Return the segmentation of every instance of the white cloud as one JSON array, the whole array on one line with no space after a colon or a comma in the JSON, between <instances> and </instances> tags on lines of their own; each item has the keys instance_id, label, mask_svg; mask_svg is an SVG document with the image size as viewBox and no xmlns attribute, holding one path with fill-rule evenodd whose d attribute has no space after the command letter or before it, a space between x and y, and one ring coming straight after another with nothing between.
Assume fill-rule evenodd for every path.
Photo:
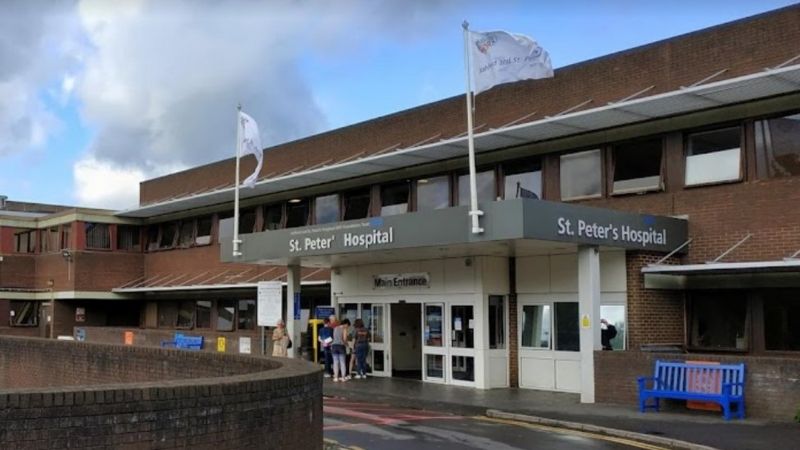
<instances>
[{"instance_id":1,"label":"white cloud","mask_svg":"<svg viewBox=\"0 0 800 450\"><path fill-rule=\"evenodd\" d=\"M75 195L81 206L113 209L126 209L136 205L138 201L138 183L143 179L145 174L142 170L134 168L127 169L113 166L111 163L99 161L90 157L76 162L73 167L73 174L75 181Z\"/></svg>"}]
</instances>

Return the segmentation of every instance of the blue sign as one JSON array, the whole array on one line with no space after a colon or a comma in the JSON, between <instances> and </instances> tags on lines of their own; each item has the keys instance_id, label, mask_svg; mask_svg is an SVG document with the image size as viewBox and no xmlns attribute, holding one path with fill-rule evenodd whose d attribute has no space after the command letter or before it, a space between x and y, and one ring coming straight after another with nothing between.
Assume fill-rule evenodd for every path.
<instances>
[{"instance_id":1,"label":"blue sign","mask_svg":"<svg viewBox=\"0 0 800 450\"><path fill-rule=\"evenodd\" d=\"M300 293L294 293L294 320L300 320L301 318L301 310Z\"/></svg>"},{"instance_id":2,"label":"blue sign","mask_svg":"<svg viewBox=\"0 0 800 450\"><path fill-rule=\"evenodd\" d=\"M324 319L336 314L335 313L335 308L332 306L317 306L315 309L314 318L319 319Z\"/></svg>"}]
</instances>

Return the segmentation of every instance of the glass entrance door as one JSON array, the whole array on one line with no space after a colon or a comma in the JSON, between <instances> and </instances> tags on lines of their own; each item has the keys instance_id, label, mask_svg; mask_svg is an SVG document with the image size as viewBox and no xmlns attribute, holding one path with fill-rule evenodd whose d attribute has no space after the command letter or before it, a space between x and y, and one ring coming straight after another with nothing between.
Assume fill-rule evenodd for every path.
<instances>
[{"instance_id":1,"label":"glass entrance door","mask_svg":"<svg viewBox=\"0 0 800 450\"><path fill-rule=\"evenodd\" d=\"M389 310L385 304L373 304L370 309L371 313L369 326L371 339L369 356L368 358L373 376L391 376L391 363L389 351L390 347L390 333L387 332L389 320Z\"/></svg>"},{"instance_id":2,"label":"glass entrance door","mask_svg":"<svg viewBox=\"0 0 800 450\"><path fill-rule=\"evenodd\" d=\"M423 380L427 381L444 383L446 374L445 365L446 359L445 336L445 328L444 307L443 303L427 303L423 305L422 323L423 361Z\"/></svg>"}]
</instances>

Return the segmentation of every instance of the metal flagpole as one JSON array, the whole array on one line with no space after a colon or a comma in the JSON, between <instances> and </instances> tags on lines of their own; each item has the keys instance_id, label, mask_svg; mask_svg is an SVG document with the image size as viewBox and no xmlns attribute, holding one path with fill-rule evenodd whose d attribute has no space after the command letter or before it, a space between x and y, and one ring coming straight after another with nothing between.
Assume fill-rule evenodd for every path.
<instances>
[{"instance_id":1,"label":"metal flagpole","mask_svg":"<svg viewBox=\"0 0 800 450\"><path fill-rule=\"evenodd\" d=\"M469 23L465 20L462 25L464 32L464 45L465 69L466 91L466 101L468 136L470 188L470 207L469 216L471 216L472 234L479 234L484 232L480 225L479 217L483 215L483 211L478 209L477 194L476 169L473 130L472 88L471 85L471 71L469 41Z\"/></svg>"},{"instance_id":2,"label":"metal flagpole","mask_svg":"<svg viewBox=\"0 0 800 450\"><path fill-rule=\"evenodd\" d=\"M241 244L238 231L239 225L239 202L240 168L241 144L241 104L237 105L236 124L236 162L235 185L234 225L233 235L233 239L232 243L233 247L232 256L237 258L243 254L239 251L239 244Z\"/></svg>"}]
</instances>

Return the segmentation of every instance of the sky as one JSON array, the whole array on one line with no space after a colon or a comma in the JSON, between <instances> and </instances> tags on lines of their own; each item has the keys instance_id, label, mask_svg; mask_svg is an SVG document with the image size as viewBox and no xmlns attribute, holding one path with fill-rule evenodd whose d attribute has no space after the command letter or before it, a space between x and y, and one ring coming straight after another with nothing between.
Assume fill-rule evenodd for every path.
<instances>
[{"instance_id":1,"label":"sky","mask_svg":"<svg viewBox=\"0 0 800 450\"><path fill-rule=\"evenodd\" d=\"M530 36L548 51L556 68L796 3L778 0L674 0L666 3L631 0L517 1L397 0L244 0L218 1L176 0L5 0L0 3L0 193L11 200L118 209L136 207L140 181L234 156L237 103L259 123L262 143L267 147L464 93L462 21L467 20L474 31L505 30Z\"/></svg>"}]
</instances>

